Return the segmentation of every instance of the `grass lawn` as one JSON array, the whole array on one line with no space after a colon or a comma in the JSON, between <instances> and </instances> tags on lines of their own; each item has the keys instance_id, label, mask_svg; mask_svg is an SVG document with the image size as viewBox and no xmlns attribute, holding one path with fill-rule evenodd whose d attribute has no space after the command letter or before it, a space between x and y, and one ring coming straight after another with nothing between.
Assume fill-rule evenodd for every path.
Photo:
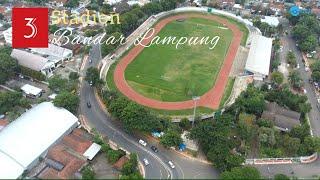
<instances>
[{"instance_id":1,"label":"grass lawn","mask_svg":"<svg viewBox=\"0 0 320 180\"><path fill-rule=\"evenodd\" d=\"M172 102L177 101L190 100L192 96L201 96L211 88L214 84L223 62L232 38L232 30L219 28L223 26L217 22L207 20L199 18L189 18L182 22L174 21L164 27L158 35L162 38L168 36L175 36L178 38L183 36L190 37L208 37L220 36L220 40L214 49L210 50L208 45L201 45L191 46L183 45L176 49L174 45L155 45L144 49L131 64L128 65L125 73L125 77L129 85L139 93L147 97L159 100Z\"/></svg>"},{"instance_id":2,"label":"grass lawn","mask_svg":"<svg viewBox=\"0 0 320 180\"><path fill-rule=\"evenodd\" d=\"M220 108L223 107L226 102L231 94L235 80L235 78L229 77L228 80L227 85L224 92L223 96L220 103Z\"/></svg>"}]
</instances>

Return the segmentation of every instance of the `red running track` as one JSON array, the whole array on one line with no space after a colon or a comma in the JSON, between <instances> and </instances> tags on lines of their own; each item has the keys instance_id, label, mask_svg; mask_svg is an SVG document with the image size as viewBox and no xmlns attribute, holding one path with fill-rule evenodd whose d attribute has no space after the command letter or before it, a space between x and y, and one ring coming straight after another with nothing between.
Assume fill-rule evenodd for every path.
<instances>
[{"instance_id":1,"label":"red running track","mask_svg":"<svg viewBox=\"0 0 320 180\"><path fill-rule=\"evenodd\" d=\"M221 68L214 86L210 90L200 97L200 100L198 100L197 105L214 109L218 108L226 86L227 84L229 74L239 46L240 46L242 35L242 33L235 24L233 24L226 20L217 16L211 15L189 14L181 15L171 16L160 21L154 26L155 30L153 37L156 36L165 25L177 19L195 17L207 19L216 21L223 24L231 30L233 34L233 37L224 62ZM125 79L125 70L128 65L143 51L144 47L140 45L133 48L117 65L114 72L114 81L118 90L130 99L142 105L156 109L175 110L190 109L194 107L194 101L190 100L177 102L165 102L149 98L144 96L140 94L130 87ZM142 41L143 44L148 44L153 38L149 38Z\"/></svg>"}]
</instances>

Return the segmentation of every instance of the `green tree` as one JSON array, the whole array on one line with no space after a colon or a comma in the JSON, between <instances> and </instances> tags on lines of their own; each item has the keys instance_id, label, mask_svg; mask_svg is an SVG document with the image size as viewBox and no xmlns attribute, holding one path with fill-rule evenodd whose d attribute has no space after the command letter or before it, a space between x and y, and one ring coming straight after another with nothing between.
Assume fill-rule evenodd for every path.
<instances>
[{"instance_id":1,"label":"green tree","mask_svg":"<svg viewBox=\"0 0 320 180\"><path fill-rule=\"evenodd\" d=\"M242 92L238 98L236 100L233 106L233 108L243 111L249 114L254 114L258 116L260 116L265 108L266 102L265 104L264 96L263 92L256 88L251 84L252 85L249 85L246 91Z\"/></svg>"},{"instance_id":2,"label":"green tree","mask_svg":"<svg viewBox=\"0 0 320 180\"><path fill-rule=\"evenodd\" d=\"M93 167L86 166L82 171L82 179L89 180L97 179L95 177L95 173L92 168Z\"/></svg>"},{"instance_id":3,"label":"green tree","mask_svg":"<svg viewBox=\"0 0 320 180\"><path fill-rule=\"evenodd\" d=\"M289 51L287 54L286 58L288 65L289 63L291 67L296 67L297 65L296 57L292 51Z\"/></svg>"},{"instance_id":4,"label":"green tree","mask_svg":"<svg viewBox=\"0 0 320 180\"><path fill-rule=\"evenodd\" d=\"M313 81L318 82L320 82L320 72L318 71L313 71L311 76Z\"/></svg>"},{"instance_id":5,"label":"green tree","mask_svg":"<svg viewBox=\"0 0 320 180\"><path fill-rule=\"evenodd\" d=\"M66 109L71 112L71 113L76 114L80 100L78 96L73 94L69 92L60 92L55 98L53 102L55 106L60 107L62 107Z\"/></svg>"},{"instance_id":6,"label":"green tree","mask_svg":"<svg viewBox=\"0 0 320 180\"><path fill-rule=\"evenodd\" d=\"M274 177L275 180L289 180L291 179L287 176L283 174L276 174Z\"/></svg>"},{"instance_id":7,"label":"green tree","mask_svg":"<svg viewBox=\"0 0 320 180\"><path fill-rule=\"evenodd\" d=\"M121 173L122 171L122 175L125 175L130 176L132 174L136 173L138 169L137 169L138 167L137 154L133 153L131 155L130 153L130 158L128 162L125 163L123 167Z\"/></svg>"},{"instance_id":8,"label":"green tree","mask_svg":"<svg viewBox=\"0 0 320 180\"><path fill-rule=\"evenodd\" d=\"M48 86L52 91L56 92L60 92L66 90L67 90L68 82L68 80L63 78L59 75L55 75L57 76L54 76L48 79L49 86Z\"/></svg>"},{"instance_id":9,"label":"green tree","mask_svg":"<svg viewBox=\"0 0 320 180\"><path fill-rule=\"evenodd\" d=\"M93 67L91 67L87 69L85 80L90 83L92 83L93 86L96 86L102 84L102 80L100 78L99 72L97 68Z\"/></svg>"},{"instance_id":10,"label":"green tree","mask_svg":"<svg viewBox=\"0 0 320 180\"><path fill-rule=\"evenodd\" d=\"M288 135L285 135L283 138L283 146L284 148L290 156L296 156L300 146L301 142L299 138L293 138Z\"/></svg>"},{"instance_id":11,"label":"green tree","mask_svg":"<svg viewBox=\"0 0 320 180\"><path fill-rule=\"evenodd\" d=\"M51 25L49 25L49 31L52 35L53 34L60 28L55 24Z\"/></svg>"},{"instance_id":12,"label":"green tree","mask_svg":"<svg viewBox=\"0 0 320 180\"><path fill-rule=\"evenodd\" d=\"M0 84L2 84L6 82L9 78L13 77L15 72L18 68L18 64L16 60L12 58L9 54L2 52L0 54L0 65L1 63L0 70Z\"/></svg>"},{"instance_id":13,"label":"green tree","mask_svg":"<svg viewBox=\"0 0 320 180\"><path fill-rule=\"evenodd\" d=\"M190 122L188 118L182 118L180 122L179 121L179 125L182 129L187 130L191 128L191 126Z\"/></svg>"},{"instance_id":14,"label":"green tree","mask_svg":"<svg viewBox=\"0 0 320 180\"><path fill-rule=\"evenodd\" d=\"M77 0L68 0L66 4L65 5L65 6L70 8L74 8L79 6L79 1Z\"/></svg>"},{"instance_id":15,"label":"green tree","mask_svg":"<svg viewBox=\"0 0 320 180\"><path fill-rule=\"evenodd\" d=\"M272 72L271 77L272 82L273 82L278 85L281 85L283 83L284 77L282 73L277 71L273 71L275 72Z\"/></svg>"},{"instance_id":16,"label":"green tree","mask_svg":"<svg viewBox=\"0 0 320 180\"><path fill-rule=\"evenodd\" d=\"M229 171L227 171L223 172L220 176L221 179L260 179L262 178L259 171L256 168L252 167L248 167L244 166L246 167L238 167L234 168Z\"/></svg>"},{"instance_id":17,"label":"green tree","mask_svg":"<svg viewBox=\"0 0 320 180\"><path fill-rule=\"evenodd\" d=\"M300 71L294 70L289 73L289 78L288 76L289 81L293 88L297 88L297 89L301 88L303 84L301 76L299 72Z\"/></svg>"},{"instance_id":18,"label":"green tree","mask_svg":"<svg viewBox=\"0 0 320 180\"><path fill-rule=\"evenodd\" d=\"M308 35L310 36L306 36L308 37L304 40L303 41L299 46L301 50L305 52L309 52L314 51L318 44L317 37L316 35Z\"/></svg>"},{"instance_id":19,"label":"green tree","mask_svg":"<svg viewBox=\"0 0 320 180\"><path fill-rule=\"evenodd\" d=\"M311 66L311 69L313 72L318 71L320 72L320 61L318 61L314 62Z\"/></svg>"},{"instance_id":20,"label":"green tree","mask_svg":"<svg viewBox=\"0 0 320 180\"><path fill-rule=\"evenodd\" d=\"M182 135L178 132L170 129L169 130L165 132L165 134L161 137L160 142L160 143L166 147L175 147L182 143L183 142L181 136Z\"/></svg>"},{"instance_id":21,"label":"green tree","mask_svg":"<svg viewBox=\"0 0 320 180\"><path fill-rule=\"evenodd\" d=\"M80 75L76 72L70 72L69 75L69 80L78 80L79 76Z\"/></svg>"},{"instance_id":22,"label":"green tree","mask_svg":"<svg viewBox=\"0 0 320 180\"><path fill-rule=\"evenodd\" d=\"M20 105L21 101L21 100L23 97L21 93L19 92L0 92L0 114L3 114L9 111L16 106Z\"/></svg>"},{"instance_id":23,"label":"green tree","mask_svg":"<svg viewBox=\"0 0 320 180\"><path fill-rule=\"evenodd\" d=\"M120 115L120 119L123 123L124 126L126 130L130 131L137 130L145 132L151 132L151 131L159 128L160 127L160 123L158 118L157 117L153 115L143 107L135 103L131 102L129 102L122 111Z\"/></svg>"}]
</instances>

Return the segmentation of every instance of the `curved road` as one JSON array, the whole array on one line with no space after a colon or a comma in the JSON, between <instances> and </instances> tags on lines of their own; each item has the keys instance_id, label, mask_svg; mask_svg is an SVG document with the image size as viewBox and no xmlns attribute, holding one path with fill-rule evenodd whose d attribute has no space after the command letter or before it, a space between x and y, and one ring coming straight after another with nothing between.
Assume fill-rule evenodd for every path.
<instances>
[{"instance_id":1,"label":"curved road","mask_svg":"<svg viewBox=\"0 0 320 180\"><path fill-rule=\"evenodd\" d=\"M84 116L90 127L94 128L103 135L106 136L121 147L130 152L137 153L140 161L142 162L143 158L147 158L150 164L151 165L145 166L146 178L151 179L162 179L193 178L218 178L218 171L214 169L211 165L200 162L196 160L192 160L184 157L170 150L158 146L159 152L155 153L150 149L151 143L148 143L147 147L144 147L138 144L138 138L134 135L130 135L123 131L120 125L114 120L102 109L97 100L94 93L94 89L85 81L82 80L80 90L80 114ZM100 46L94 45L91 50L88 58L92 60L92 64L87 61L85 62L80 74L84 77L87 68L91 66L97 66L97 65L101 59ZM171 159L176 166L175 170L170 168L167 163ZM87 108L86 102L91 102L91 108Z\"/></svg>"}]
</instances>

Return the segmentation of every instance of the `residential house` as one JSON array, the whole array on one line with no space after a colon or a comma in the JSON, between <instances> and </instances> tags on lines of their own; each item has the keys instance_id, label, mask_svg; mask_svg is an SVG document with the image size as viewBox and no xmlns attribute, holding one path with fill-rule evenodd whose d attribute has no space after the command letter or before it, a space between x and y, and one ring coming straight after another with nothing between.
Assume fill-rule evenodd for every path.
<instances>
[{"instance_id":1,"label":"residential house","mask_svg":"<svg viewBox=\"0 0 320 180\"><path fill-rule=\"evenodd\" d=\"M277 103L273 102L269 103L268 101L266 110L263 112L262 117L264 119L269 120L273 122L275 127L280 130L285 132L289 131L293 128L300 125L300 113L293 111L287 109L278 105Z\"/></svg>"}]
</instances>

